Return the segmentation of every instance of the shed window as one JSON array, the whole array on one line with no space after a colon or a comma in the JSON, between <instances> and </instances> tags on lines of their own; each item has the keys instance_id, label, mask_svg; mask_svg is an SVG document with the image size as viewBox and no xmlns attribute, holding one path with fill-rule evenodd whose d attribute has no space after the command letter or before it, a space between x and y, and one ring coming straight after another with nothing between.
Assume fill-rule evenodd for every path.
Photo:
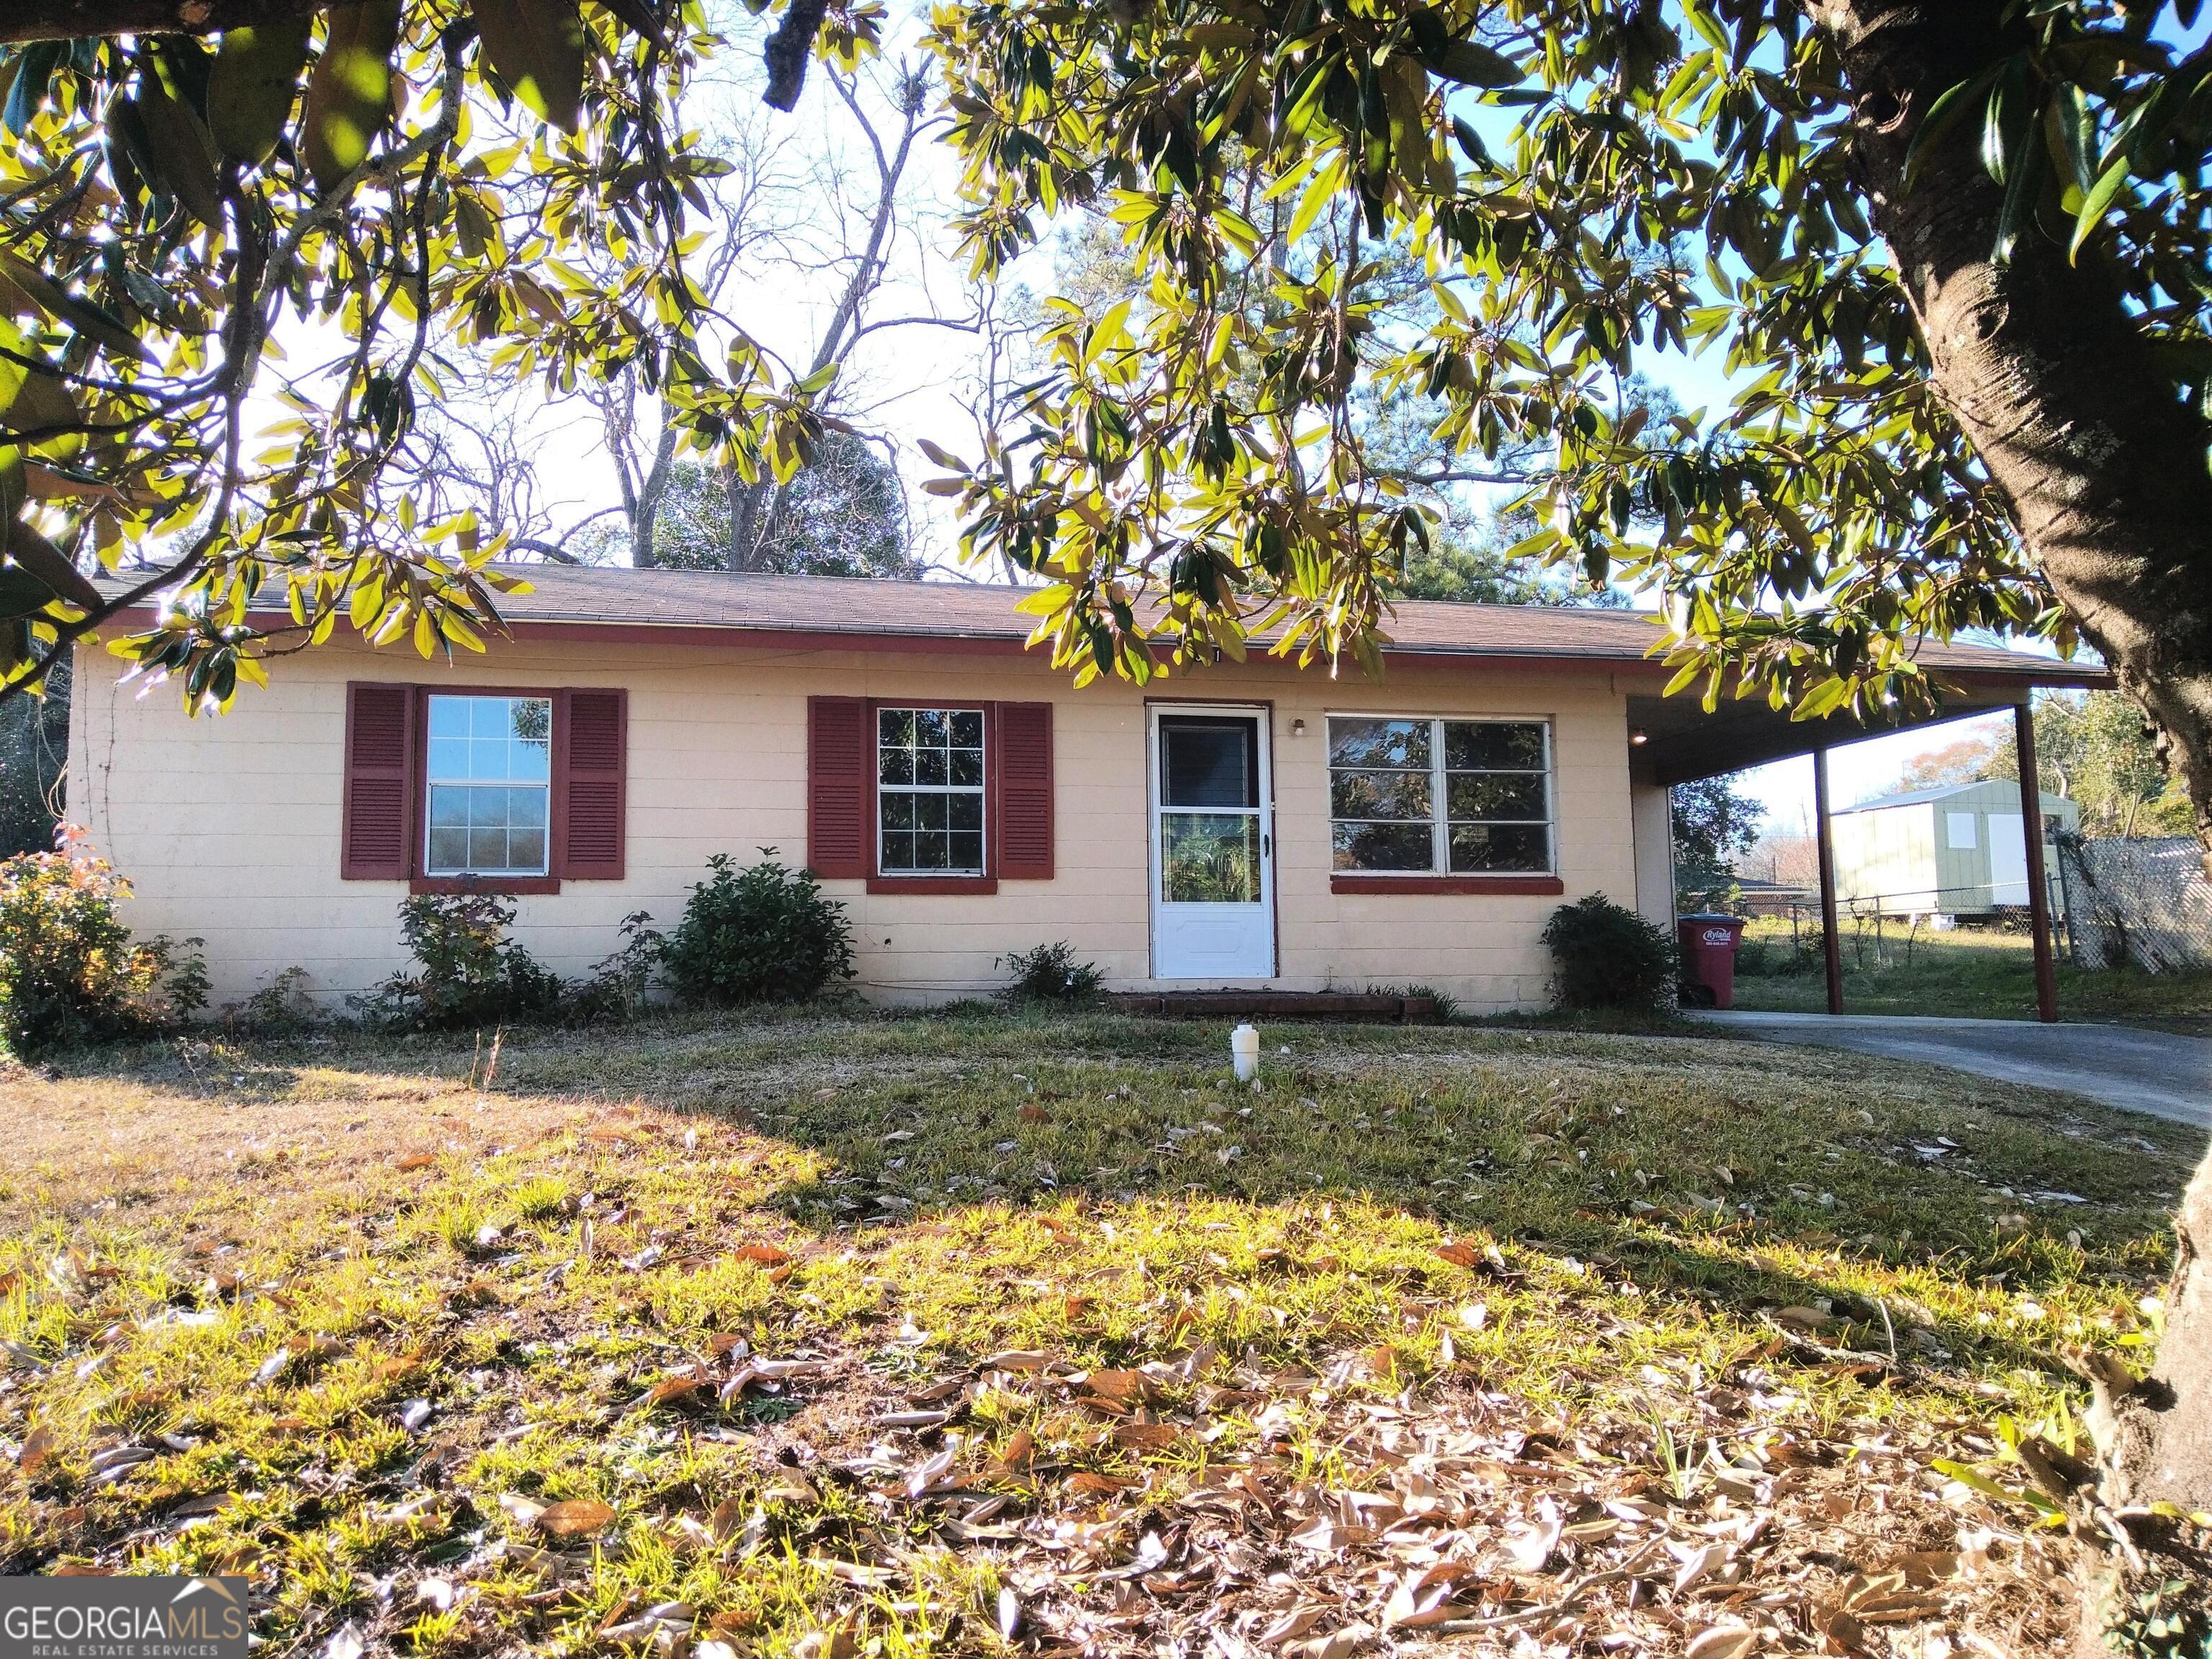
<instances>
[{"instance_id":1,"label":"shed window","mask_svg":"<svg viewBox=\"0 0 2212 1659\"><path fill-rule=\"evenodd\" d=\"M1977 814L1971 811L1950 811L1946 814L1948 845L1953 850L1974 849L1978 845Z\"/></svg>"},{"instance_id":2,"label":"shed window","mask_svg":"<svg viewBox=\"0 0 2212 1659\"><path fill-rule=\"evenodd\" d=\"M985 764L983 714L979 708L884 708L878 710L879 869L884 874L979 875L984 874Z\"/></svg>"},{"instance_id":3,"label":"shed window","mask_svg":"<svg viewBox=\"0 0 2212 1659\"><path fill-rule=\"evenodd\" d=\"M1432 717L1331 716L1328 720L1334 870L1343 872L1423 874L1542 874L1554 870L1549 725L1544 721L1462 720Z\"/></svg>"},{"instance_id":4,"label":"shed window","mask_svg":"<svg viewBox=\"0 0 2212 1659\"><path fill-rule=\"evenodd\" d=\"M425 873L434 876L542 876L547 872L551 778L552 702L550 698L433 695L428 699Z\"/></svg>"}]
</instances>

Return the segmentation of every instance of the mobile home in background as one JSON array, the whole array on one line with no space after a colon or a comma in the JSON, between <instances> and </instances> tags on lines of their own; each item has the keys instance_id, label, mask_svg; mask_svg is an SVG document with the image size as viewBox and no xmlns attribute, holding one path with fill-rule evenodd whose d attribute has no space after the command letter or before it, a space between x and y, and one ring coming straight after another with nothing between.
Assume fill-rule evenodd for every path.
<instances>
[{"instance_id":1,"label":"mobile home in background","mask_svg":"<svg viewBox=\"0 0 2212 1659\"><path fill-rule=\"evenodd\" d=\"M1985 918L2029 905L2028 865L2019 783L2002 778L1897 794L1835 811L1832 823L1839 902L1860 914ZM2057 831L2076 830L2080 811L2074 801L2045 792L2040 797L2043 836L2048 850ZM2056 854L2046 851L2046 868L2056 869Z\"/></svg>"}]
</instances>

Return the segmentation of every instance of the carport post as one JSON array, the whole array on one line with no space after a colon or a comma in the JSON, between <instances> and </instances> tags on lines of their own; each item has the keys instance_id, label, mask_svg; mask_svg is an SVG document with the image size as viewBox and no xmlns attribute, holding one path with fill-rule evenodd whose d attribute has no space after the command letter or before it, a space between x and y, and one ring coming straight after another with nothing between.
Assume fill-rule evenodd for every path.
<instances>
[{"instance_id":1,"label":"carport post","mask_svg":"<svg viewBox=\"0 0 2212 1659\"><path fill-rule=\"evenodd\" d=\"M1830 812L1826 748L1824 744L1814 750L1814 795L1827 1006L1831 1016L1843 1013L1842 972L1838 933L1833 850Z\"/></svg>"},{"instance_id":2,"label":"carport post","mask_svg":"<svg viewBox=\"0 0 2212 1659\"><path fill-rule=\"evenodd\" d=\"M2034 975L2039 1019L2046 1024L2058 1020L2039 785L2031 702L2015 704L2016 755L2033 933Z\"/></svg>"}]
</instances>

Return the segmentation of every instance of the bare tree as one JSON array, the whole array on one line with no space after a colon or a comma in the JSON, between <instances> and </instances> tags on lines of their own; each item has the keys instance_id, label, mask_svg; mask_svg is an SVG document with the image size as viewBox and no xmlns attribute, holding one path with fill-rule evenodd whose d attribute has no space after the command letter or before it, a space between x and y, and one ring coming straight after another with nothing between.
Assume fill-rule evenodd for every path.
<instances>
[{"instance_id":1,"label":"bare tree","mask_svg":"<svg viewBox=\"0 0 2212 1659\"><path fill-rule=\"evenodd\" d=\"M905 327L933 326L978 331L986 311L979 296L966 314L948 317L933 311L878 319L867 313L890 268L894 242L900 228L904 185L917 144L949 124L948 115L931 112L931 79L927 64L908 61L895 66L883 94L896 126L869 108L858 76L830 71L825 77L866 143L874 179L863 204L847 205L845 180L834 167L823 179L825 198L839 201L840 243L815 265L822 274L842 272L845 279L815 345L805 374L817 377L847 364L856 346L872 335ZM736 572L769 568L787 529L797 483L763 477L748 483L732 471L725 476L730 502L727 567ZM852 406L850 374L817 405L832 420Z\"/></svg>"},{"instance_id":2,"label":"bare tree","mask_svg":"<svg viewBox=\"0 0 2212 1659\"><path fill-rule=\"evenodd\" d=\"M905 264L926 271L930 259L917 239L904 261L900 251L923 214L913 198L915 156L950 118L935 112L927 65L908 61L870 74L824 74L838 115L824 152L800 161L801 142L783 125L763 119L750 98L735 100L713 146L729 170L711 186L715 228L691 272L708 307L721 315L742 289L767 285L835 295L803 362L785 365L793 375L836 377L815 406L828 428L811 465L792 480L751 479L687 453L654 388L635 368L580 386L576 394L613 477L617 502L563 519L560 504L548 501L538 455L552 405L507 408L478 392L498 380L490 364L458 366L456 394L425 416L410 456L424 489L445 507L473 506L487 528L505 532L518 553L574 563L623 560L642 568L667 562L672 532L684 538L680 563L702 563L696 533L710 520L723 543L717 562L740 572L813 565L884 574L908 568L907 556L872 546L890 526L904 545L905 507L881 498L898 483L887 440L868 429L866 341L894 330L923 325L978 331L988 312L984 295L967 295L957 311L940 306L924 283L919 302L904 314L872 315ZM850 495L842 530L830 495ZM713 510L699 499L702 483L721 497Z\"/></svg>"}]
</instances>

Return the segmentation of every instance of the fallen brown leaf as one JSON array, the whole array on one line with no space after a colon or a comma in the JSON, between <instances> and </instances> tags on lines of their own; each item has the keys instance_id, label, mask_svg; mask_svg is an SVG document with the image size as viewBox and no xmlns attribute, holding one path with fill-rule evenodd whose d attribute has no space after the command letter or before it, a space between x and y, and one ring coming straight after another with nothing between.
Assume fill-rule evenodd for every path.
<instances>
[{"instance_id":1,"label":"fallen brown leaf","mask_svg":"<svg viewBox=\"0 0 2212 1659\"><path fill-rule=\"evenodd\" d=\"M616 1511L606 1504L592 1498L565 1500L550 1504L534 1517L537 1527L550 1534L561 1537L593 1535L603 1530L616 1519Z\"/></svg>"},{"instance_id":2,"label":"fallen brown leaf","mask_svg":"<svg viewBox=\"0 0 2212 1659\"><path fill-rule=\"evenodd\" d=\"M1758 1633L1749 1626L1739 1623L1710 1627L1692 1639L1686 1650L1687 1659L1745 1659L1757 1645Z\"/></svg>"}]
</instances>

